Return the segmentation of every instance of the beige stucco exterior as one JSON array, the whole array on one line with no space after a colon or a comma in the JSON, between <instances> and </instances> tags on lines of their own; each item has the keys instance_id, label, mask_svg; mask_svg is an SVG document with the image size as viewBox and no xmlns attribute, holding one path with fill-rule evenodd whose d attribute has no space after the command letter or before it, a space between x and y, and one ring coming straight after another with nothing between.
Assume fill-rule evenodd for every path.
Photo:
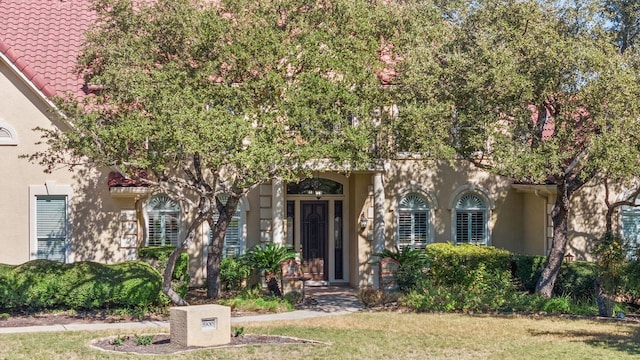
<instances>
[{"instance_id":1,"label":"beige stucco exterior","mask_svg":"<svg viewBox=\"0 0 640 360\"><path fill-rule=\"evenodd\" d=\"M389 249L396 245L398 203L404 194L418 193L428 200L430 212L430 242L446 242L454 240L453 209L459 196L468 191L482 196L488 207L488 244L516 253L544 255L550 248L550 215L555 197L553 188L548 186L515 185L507 179L476 168L467 162L461 161L451 164L408 159L389 160L375 171L345 173L320 171L315 176L342 183L343 194L324 194L319 198L312 194L286 194L287 184L280 182L266 183L253 190L242 201L242 234L245 249L257 244L272 241L291 244L300 252L301 226L299 210L302 203L325 202L328 206L328 282L348 284L357 288L375 284L374 251L380 242ZM19 264L34 258L34 198L38 195L66 195L69 200L69 249L67 261L90 260L109 263L135 259L138 247L144 245L145 229L145 206L150 194L145 188L107 188L107 177L110 169L96 169L80 166L72 172L62 168L47 175L41 166L31 163L20 156L38 151L39 134L32 130L37 127L64 129L56 122L51 104L10 66L0 60L0 129L8 130L15 141L9 144L0 144L1 193L0 212L0 263ZM574 195L570 217L570 242L568 250L579 259L591 259L589 246L604 230L604 215L603 188L594 181ZM190 269L194 285L201 284L205 276L206 248L208 225L204 223L187 251L191 255ZM382 185L384 204L376 204L378 197L374 196L374 178L377 173ZM335 248L337 234L342 234L343 248L340 256ZM343 218L339 222L333 209L339 201L343 210ZM287 201L297 209L295 216L287 218ZM181 216L181 227L184 232L190 215L185 211ZM343 263L342 277L336 274L335 262ZM361 229L361 217L366 218L366 227ZM383 230L381 234L375 234L374 228ZM382 219L384 227L376 227Z\"/></svg>"}]
</instances>

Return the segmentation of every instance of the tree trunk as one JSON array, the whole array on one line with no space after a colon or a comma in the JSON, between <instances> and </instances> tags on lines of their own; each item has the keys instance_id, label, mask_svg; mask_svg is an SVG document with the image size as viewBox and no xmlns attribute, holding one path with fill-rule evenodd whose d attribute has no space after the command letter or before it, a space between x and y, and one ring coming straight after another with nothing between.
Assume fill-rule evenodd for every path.
<instances>
[{"instance_id":1,"label":"tree trunk","mask_svg":"<svg viewBox=\"0 0 640 360\"><path fill-rule=\"evenodd\" d=\"M282 297L282 295L276 274L272 273L269 273L265 274L265 279L267 283L267 288L273 296Z\"/></svg>"},{"instance_id":2,"label":"tree trunk","mask_svg":"<svg viewBox=\"0 0 640 360\"><path fill-rule=\"evenodd\" d=\"M557 195L552 214L553 234L553 240L551 249L540 277L536 286L536 292L544 297L549 298L552 296L552 292L564 258L566 246L568 241L568 223L570 200L570 194L565 179L557 184Z\"/></svg>"},{"instance_id":3,"label":"tree trunk","mask_svg":"<svg viewBox=\"0 0 640 360\"><path fill-rule=\"evenodd\" d=\"M239 201L239 197L234 195L229 195L225 206L218 206L218 220L214 223L212 219L208 219L212 238L207 257L207 275L206 279L207 285L207 297L215 299L219 298L221 294L220 267L224 245L224 239L227 228L235 212Z\"/></svg>"},{"instance_id":4,"label":"tree trunk","mask_svg":"<svg viewBox=\"0 0 640 360\"><path fill-rule=\"evenodd\" d=\"M610 298L605 292L603 288L599 279L596 279L595 284L596 301L598 309L599 316L606 317L611 317L613 314L613 302Z\"/></svg>"},{"instance_id":5,"label":"tree trunk","mask_svg":"<svg viewBox=\"0 0 640 360\"><path fill-rule=\"evenodd\" d=\"M168 259L167 264L163 276L163 280L162 289L163 293L167 295L173 304L177 306L185 306L189 304L177 293L172 289L171 285L173 276L173 272L175 267L176 262L179 257L187 248L181 244L171 253Z\"/></svg>"}]
</instances>

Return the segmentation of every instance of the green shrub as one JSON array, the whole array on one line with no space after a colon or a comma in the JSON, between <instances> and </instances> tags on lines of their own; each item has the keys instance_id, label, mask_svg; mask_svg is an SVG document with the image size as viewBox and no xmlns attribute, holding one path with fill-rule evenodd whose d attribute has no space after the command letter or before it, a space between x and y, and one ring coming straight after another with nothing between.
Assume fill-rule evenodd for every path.
<instances>
[{"instance_id":1,"label":"green shrub","mask_svg":"<svg viewBox=\"0 0 640 360\"><path fill-rule=\"evenodd\" d=\"M567 263L563 263L555 284L553 292L554 296L562 296L567 295L578 301L590 301L594 298L595 292L596 267L595 263L582 261Z\"/></svg>"},{"instance_id":2,"label":"green shrub","mask_svg":"<svg viewBox=\"0 0 640 360\"><path fill-rule=\"evenodd\" d=\"M161 276L149 265L140 261L108 265L91 262L81 262L65 264L48 260L34 260L16 267L0 275L4 278L3 285L9 284L13 291L5 292L0 284L0 308L7 310L22 310L33 311L45 309L101 309L121 307L145 307L159 304L161 285Z\"/></svg>"},{"instance_id":3,"label":"green shrub","mask_svg":"<svg viewBox=\"0 0 640 360\"><path fill-rule=\"evenodd\" d=\"M536 285L542 271L546 257L542 256L522 255L518 255L514 254L512 258L512 275L516 284L517 284L520 290L526 291L532 294L535 292Z\"/></svg>"},{"instance_id":4,"label":"green shrub","mask_svg":"<svg viewBox=\"0 0 640 360\"><path fill-rule=\"evenodd\" d=\"M135 342L137 346L148 346L152 344L153 342L154 335L135 335Z\"/></svg>"},{"instance_id":5,"label":"green shrub","mask_svg":"<svg viewBox=\"0 0 640 360\"><path fill-rule=\"evenodd\" d=\"M564 295L566 296L561 296L553 297L548 299L544 302L542 310L548 313L555 314L565 314L570 313L571 307L571 297Z\"/></svg>"},{"instance_id":6,"label":"green shrub","mask_svg":"<svg viewBox=\"0 0 640 360\"><path fill-rule=\"evenodd\" d=\"M276 296L281 297L282 293L278 282L278 278L281 274L281 263L295 257L295 253L293 249L290 245L282 245L271 242L264 245L259 244L254 246L247 251L243 258L250 267L264 272L267 287L271 294Z\"/></svg>"},{"instance_id":7,"label":"green shrub","mask_svg":"<svg viewBox=\"0 0 640 360\"><path fill-rule=\"evenodd\" d=\"M382 252L375 255L381 258L390 258L396 260L399 264L398 270L396 276L396 281L400 292L405 294L419 286L420 281L427 276L427 254L422 250L412 249L409 247L404 247L401 251L397 249L393 250L386 249Z\"/></svg>"},{"instance_id":8,"label":"green shrub","mask_svg":"<svg viewBox=\"0 0 640 360\"><path fill-rule=\"evenodd\" d=\"M221 260L220 267L220 278L224 291L237 291L241 290L246 279L251 275L252 269L246 262L234 257L228 257Z\"/></svg>"},{"instance_id":9,"label":"green shrub","mask_svg":"<svg viewBox=\"0 0 640 360\"><path fill-rule=\"evenodd\" d=\"M511 280L509 272L501 270L488 271L483 264L478 264L477 268L470 270L462 281L458 283L441 284L434 279L428 278L421 282L421 286L401 298L401 303L417 311L449 311L482 312L504 310L511 310L513 302L521 297L521 293L517 291Z\"/></svg>"},{"instance_id":10,"label":"green shrub","mask_svg":"<svg viewBox=\"0 0 640 360\"><path fill-rule=\"evenodd\" d=\"M555 283L553 294L555 296L568 296L577 301L590 301L593 299L596 274L596 264L591 262L577 261L575 262L563 263ZM521 290L531 293L535 292L536 285L542 271L546 258L541 256L514 255L512 261L514 282L518 285Z\"/></svg>"},{"instance_id":11,"label":"green shrub","mask_svg":"<svg viewBox=\"0 0 640 360\"><path fill-rule=\"evenodd\" d=\"M429 272L435 284L446 285L460 284L465 285L469 285L469 281L473 281L473 277L469 276L470 272L481 267L489 273L504 272L510 272L511 262L511 255L508 251L491 247L465 244L461 245L454 245L450 243L435 243L427 246L425 251L429 262Z\"/></svg>"},{"instance_id":12,"label":"green shrub","mask_svg":"<svg viewBox=\"0 0 640 360\"><path fill-rule=\"evenodd\" d=\"M621 284L620 294L628 298L631 303L634 300L640 299L640 260L634 259L629 261L625 267L623 272Z\"/></svg>"}]
</instances>

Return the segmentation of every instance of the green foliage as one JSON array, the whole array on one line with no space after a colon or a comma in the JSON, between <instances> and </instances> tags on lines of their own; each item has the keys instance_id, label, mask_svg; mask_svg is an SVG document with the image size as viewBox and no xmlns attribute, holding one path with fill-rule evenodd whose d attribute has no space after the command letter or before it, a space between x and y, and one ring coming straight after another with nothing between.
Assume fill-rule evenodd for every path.
<instances>
[{"instance_id":1,"label":"green foliage","mask_svg":"<svg viewBox=\"0 0 640 360\"><path fill-rule=\"evenodd\" d=\"M409 247L404 247L401 251L396 248L395 250L386 249L382 252L375 255L381 258L391 258L395 260L400 264L396 276L396 281L401 292L406 293L415 288L420 281L427 275L427 255L423 250L413 249Z\"/></svg>"},{"instance_id":2,"label":"green foliage","mask_svg":"<svg viewBox=\"0 0 640 360\"><path fill-rule=\"evenodd\" d=\"M164 274L170 254L176 249L174 246L159 246L155 247L142 247L138 249L139 259L152 265L160 274ZM172 286L181 297L184 297L188 291L189 285L189 273L188 271L189 257L187 253L181 253L177 260L172 275Z\"/></svg>"},{"instance_id":3,"label":"green foliage","mask_svg":"<svg viewBox=\"0 0 640 360\"><path fill-rule=\"evenodd\" d=\"M596 258L596 271L600 284L603 288L606 294L610 296L615 297L619 292L627 263L627 255L630 249L629 242L622 238L614 235L610 233L606 233L595 245L593 252Z\"/></svg>"},{"instance_id":4,"label":"green foliage","mask_svg":"<svg viewBox=\"0 0 640 360\"><path fill-rule=\"evenodd\" d=\"M244 260L233 257L227 257L220 262L220 277L222 285L225 291L237 291L241 290L246 279L251 275L252 267Z\"/></svg>"},{"instance_id":5,"label":"green foliage","mask_svg":"<svg viewBox=\"0 0 640 360\"><path fill-rule=\"evenodd\" d=\"M623 277L620 293L626 295L632 300L636 299L640 299L640 261L636 258L627 264Z\"/></svg>"},{"instance_id":6,"label":"green foliage","mask_svg":"<svg viewBox=\"0 0 640 360\"><path fill-rule=\"evenodd\" d=\"M231 329L232 338L233 337L238 337L242 336L245 332L245 328L241 326L233 326Z\"/></svg>"},{"instance_id":7,"label":"green foliage","mask_svg":"<svg viewBox=\"0 0 640 360\"><path fill-rule=\"evenodd\" d=\"M284 294L284 299L290 303L290 304L295 305L300 303L303 302L302 294L299 292L294 290Z\"/></svg>"},{"instance_id":8,"label":"green foliage","mask_svg":"<svg viewBox=\"0 0 640 360\"><path fill-rule=\"evenodd\" d=\"M569 263L563 263L554 288L554 296L569 296L578 301L592 301L595 294L596 265L591 262L578 261Z\"/></svg>"},{"instance_id":9,"label":"green foliage","mask_svg":"<svg viewBox=\"0 0 640 360\"><path fill-rule=\"evenodd\" d=\"M132 308L156 305L160 300L161 277L153 268L144 262L129 262L110 265L105 265L92 262L80 262L67 264L46 260L34 260L16 267L4 275L7 282L0 286L0 303L3 308L9 310L27 310L32 311L46 309L102 309L118 307ZM3 285L11 286L13 290L9 292L2 290Z\"/></svg>"},{"instance_id":10,"label":"green foliage","mask_svg":"<svg viewBox=\"0 0 640 360\"><path fill-rule=\"evenodd\" d=\"M510 264L511 256L508 251L487 246L479 246L466 244L460 245L454 245L450 243L434 243L427 246L425 250L429 261L429 273L435 284L447 285L454 284L460 284L467 285L474 281L472 274L477 270L484 272L500 274L501 273L510 273Z\"/></svg>"},{"instance_id":11,"label":"green foliage","mask_svg":"<svg viewBox=\"0 0 640 360\"><path fill-rule=\"evenodd\" d=\"M124 344L128 337L124 336L117 336L111 340L110 343L112 345L116 346L120 346Z\"/></svg>"},{"instance_id":12,"label":"green foliage","mask_svg":"<svg viewBox=\"0 0 640 360\"><path fill-rule=\"evenodd\" d=\"M295 253L291 246L287 245L281 245L271 242L264 245L256 245L248 250L243 257L244 261L256 269L263 270L267 273L274 274L281 274L281 263L287 260L295 258Z\"/></svg>"},{"instance_id":13,"label":"green foliage","mask_svg":"<svg viewBox=\"0 0 640 360\"><path fill-rule=\"evenodd\" d=\"M162 274L171 253L176 248L173 246L158 246L156 247L142 247L138 249L138 255L140 260L148 262ZM188 279L188 269L189 257L187 253L182 253L176 262L173 274L173 280L179 280Z\"/></svg>"},{"instance_id":14,"label":"green foliage","mask_svg":"<svg viewBox=\"0 0 640 360\"><path fill-rule=\"evenodd\" d=\"M436 280L431 278L426 279L421 282L420 287L413 290L400 299L403 304L417 311L449 311L482 312L505 310L511 309L512 304L520 295L511 281L510 275L503 271L488 271L482 263L477 267L470 270L463 282L443 284Z\"/></svg>"},{"instance_id":15,"label":"green foliage","mask_svg":"<svg viewBox=\"0 0 640 360\"><path fill-rule=\"evenodd\" d=\"M596 264L589 262L577 261L575 262L563 263L557 278L553 293L554 296L570 296L574 301L591 302L595 294L594 290L596 274ZM513 268L513 277L515 282L521 290L533 293L537 282L540 276L546 258L542 256L514 255L512 260Z\"/></svg>"},{"instance_id":16,"label":"green foliage","mask_svg":"<svg viewBox=\"0 0 640 360\"><path fill-rule=\"evenodd\" d=\"M308 175L312 167L299 166L320 158L350 169L369 169L374 160L385 153L382 145L372 150L372 144L381 136L396 130L379 124L380 106L407 104L407 115L425 110L406 89L381 86L395 80L402 59L419 44L435 43L444 24L429 4L342 0L301 4L298 0L268 1L234 0L211 1L193 0L137 2L128 0L92 0L92 8L99 19L89 31L76 68L87 84L99 84L102 89L79 102L73 96L56 99L63 115L59 120L70 125L64 132L57 129L39 129L48 148L31 155L30 160L50 169L89 162L98 167L116 164L124 176L145 182L152 189L171 189L184 198L196 198L203 203L216 204L217 189L224 189L238 199L258 185L274 178L292 182ZM447 127L421 121L421 128L430 129L430 135L417 137L422 145L434 148L433 154L449 140ZM185 207L187 221L195 221L193 228L210 217L209 207ZM351 126L350 119L357 119L360 126ZM447 118L433 117L442 125ZM142 170L147 176L139 178Z\"/></svg>"},{"instance_id":17,"label":"green foliage","mask_svg":"<svg viewBox=\"0 0 640 360\"><path fill-rule=\"evenodd\" d=\"M138 346L147 346L152 344L153 342L154 335L135 335L135 344Z\"/></svg>"},{"instance_id":18,"label":"green foliage","mask_svg":"<svg viewBox=\"0 0 640 360\"><path fill-rule=\"evenodd\" d=\"M523 290L532 293L535 291L536 284L542 271L546 257L542 256L520 255L514 254L512 260L512 270L514 279L522 291Z\"/></svg>"},{"instance_id":19,"label":"green foliage","mask_svg":"<svg viewBox=\"0 0 640 360\"><path fill-rule=\"evenodd\" d=\"M254 312L258 312L262 313L266 312L271 313L275 313L291 311L294 309L292 304L288 301L282 298L270 295L266 296L263 295L255 297L253 293L248 296L242 295L235 297L221 300L220 299L219 304L231 307L234 311Z\"/></svg>"},{"instance_id":20,"label":"green foliage","mask_svg":"<svg viewBox=\"0 0 640 360\"><path fill-rule=\"evenodd\" d=\"M243 257L244 261L253 268L259 270L264 271L268 288L274 296L281 296L282 295L278 281L278 277L281 273L281 263L295 257L295 253L289 245L281 245L270 242L264 245L257 245L248 250Z\"/></svg>"},{"instance_id":21,"label":"green foliage","mask_svg":"<svg viewBox=\"0 0 640 360\"><path fill-rule=\"evenodd\" d=\"M568 295L563 296L553 297L548 299L544 302L543 309L545 312L553 314L566 314L570 312L571 306L571 299Z\"/></svg>"}]
</instances>

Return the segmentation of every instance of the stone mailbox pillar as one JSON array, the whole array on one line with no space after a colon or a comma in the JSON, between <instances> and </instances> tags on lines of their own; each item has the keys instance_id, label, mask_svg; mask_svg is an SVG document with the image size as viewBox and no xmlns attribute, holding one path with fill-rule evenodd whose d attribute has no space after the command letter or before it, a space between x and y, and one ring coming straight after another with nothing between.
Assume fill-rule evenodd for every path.
<instances>
[{"instance_id":1,"label":"stone mailbox pillar","mask_svg":"<svg viewBox=\"0 0 640 360\"><path fill-rule=\"evenodd\" d=\"M226 306L216 305L194 305L196 306L174 307L170 308L170 338L172 343L184 346L203 346L201 347L229 344L231 340L231 308Z\"/></svg>"}]
</instances>

